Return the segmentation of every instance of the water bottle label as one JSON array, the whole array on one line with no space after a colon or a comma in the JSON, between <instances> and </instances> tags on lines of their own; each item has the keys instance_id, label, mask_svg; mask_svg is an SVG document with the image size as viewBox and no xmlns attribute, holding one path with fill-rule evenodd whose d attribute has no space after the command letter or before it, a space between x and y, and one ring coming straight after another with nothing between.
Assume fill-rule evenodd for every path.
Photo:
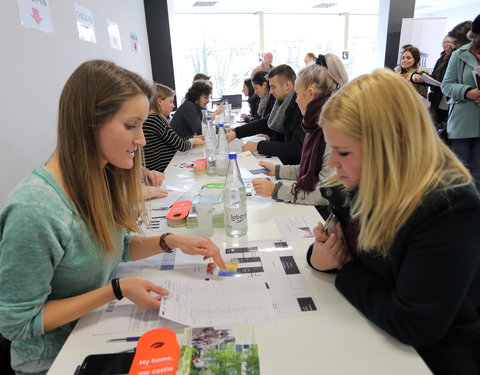
<instances>
[{"instance_id":1,"label":"water bottle label","mask_svg":"<svg viewBox=\"0 0 480 375\"><path fill-rule=\"evenodd\" d=\"M247 213L245 209L239 208L234 208L226 210L227 218L227 223L225 223L233 229L240 229L245 227L247 222Z\"/></svg>"}]
</instances>

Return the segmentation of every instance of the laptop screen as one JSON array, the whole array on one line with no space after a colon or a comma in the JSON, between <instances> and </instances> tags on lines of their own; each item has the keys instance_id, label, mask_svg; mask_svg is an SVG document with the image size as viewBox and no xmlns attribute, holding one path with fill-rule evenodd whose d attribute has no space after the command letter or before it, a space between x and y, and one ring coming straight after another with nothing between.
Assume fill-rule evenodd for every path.
<instances>
[{"instance_id":1,"label":"laptop screen","mask_svg":"<svg viewBox=\"0 0 480 375\"><path fill-rule=\"evenodd\" d=\"M232 109L240 109L242 106L242 96L241 94L238 94L234 95L223 95L221 99L222 103L226 98L228 100L232 107Z\"/></svg>"}]
</instances>

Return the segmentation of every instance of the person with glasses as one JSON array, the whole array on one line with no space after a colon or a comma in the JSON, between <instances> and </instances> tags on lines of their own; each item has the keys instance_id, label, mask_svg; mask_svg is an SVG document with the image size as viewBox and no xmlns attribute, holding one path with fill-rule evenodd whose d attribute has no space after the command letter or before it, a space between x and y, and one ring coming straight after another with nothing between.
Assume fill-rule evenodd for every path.
<instances>
[{"instance_id":1,"label":"person with glasses","mask_svg":"<svg viewBox=\"0 0 480 375\"><path fill-rule=\"evenodd\" d=\"M170 123L171 128L181 137L185 139L189 139L196 135L201 135L202 133L201 123L202 119L202 109L205 108L210 101L210 96L212 92L212 88L209 84L202 80L203 81L195 81L187 92L185 102L180 105L174 114Z\"/></svg>"}]
</instances>

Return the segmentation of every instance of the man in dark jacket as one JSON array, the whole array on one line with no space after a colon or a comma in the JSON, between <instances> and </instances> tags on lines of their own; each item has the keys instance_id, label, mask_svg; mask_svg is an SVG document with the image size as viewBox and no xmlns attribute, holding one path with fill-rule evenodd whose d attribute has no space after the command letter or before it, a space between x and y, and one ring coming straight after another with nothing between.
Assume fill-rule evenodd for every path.
<instances>
[{"instance_id":1,"label":"man in dark jacket","mask_svg":"<svg viewBox=\"0 0 480 375\"><path fill-rule=\"evenodd\" d=\"M258 134L267 134L270 139L258 142L247 142L242 149L244 151L257 151L261 154L273 156L277 156L284 165L288 164L297 165L300 163L302 147L305 134L301 126L302 118L301 112L296 102L296 95L294 91L294 86L296 78L296 74L290 66L283 64L272 69L268 75L270 87L270 91L276 100L275 104L269 116L236 128L234 130L236 138L241 138Z\"/></svg>"}]
</instances>

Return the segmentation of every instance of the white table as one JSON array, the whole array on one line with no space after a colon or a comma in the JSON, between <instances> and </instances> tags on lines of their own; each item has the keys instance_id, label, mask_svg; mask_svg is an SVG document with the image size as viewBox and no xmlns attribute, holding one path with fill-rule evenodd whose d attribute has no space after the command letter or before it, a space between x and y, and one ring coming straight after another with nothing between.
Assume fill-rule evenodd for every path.
<instances>
[{"instance_id":1,"label":"white table","mask_svg":"<svg viewBox=\"0 0 480 375\"><path fill-rule=\"evenodd\" d=\"M256 342L259 348L261 374L383 374L430 374L428 369L412 347L404 345L372 324L357 311L334 287L334 275L314 271L308 266L305 256L309 241L289 241L293 248L294 257L306 283L310 288L319 313L314 315L279 318L279 325L267 326L256 326L254 330ZM87 354L120 351L132 347L132 343L124 343L108 344L106 339L126 336L125 334L94 336L93 331L101 311L95 311L82 318L78 323L47 374L52 375L71 375ZM217 242L229 242L264 239L282 239L273 218L280 216L298 216L320 221L320 217L314 207L275 202L269 198L251 197L248 202L248 235L239 239L226 239L224 229L215 229L212 239ZM174 172L172 164L197 158L198 150L194 150L192 154L177 155L167 170L167 175ZM207 182L220 182L224 178L202 176L194 178L197 185ZM184 228L173 229L174 233L191 233L194 231Z\"/></svg>"}]
</instances>

